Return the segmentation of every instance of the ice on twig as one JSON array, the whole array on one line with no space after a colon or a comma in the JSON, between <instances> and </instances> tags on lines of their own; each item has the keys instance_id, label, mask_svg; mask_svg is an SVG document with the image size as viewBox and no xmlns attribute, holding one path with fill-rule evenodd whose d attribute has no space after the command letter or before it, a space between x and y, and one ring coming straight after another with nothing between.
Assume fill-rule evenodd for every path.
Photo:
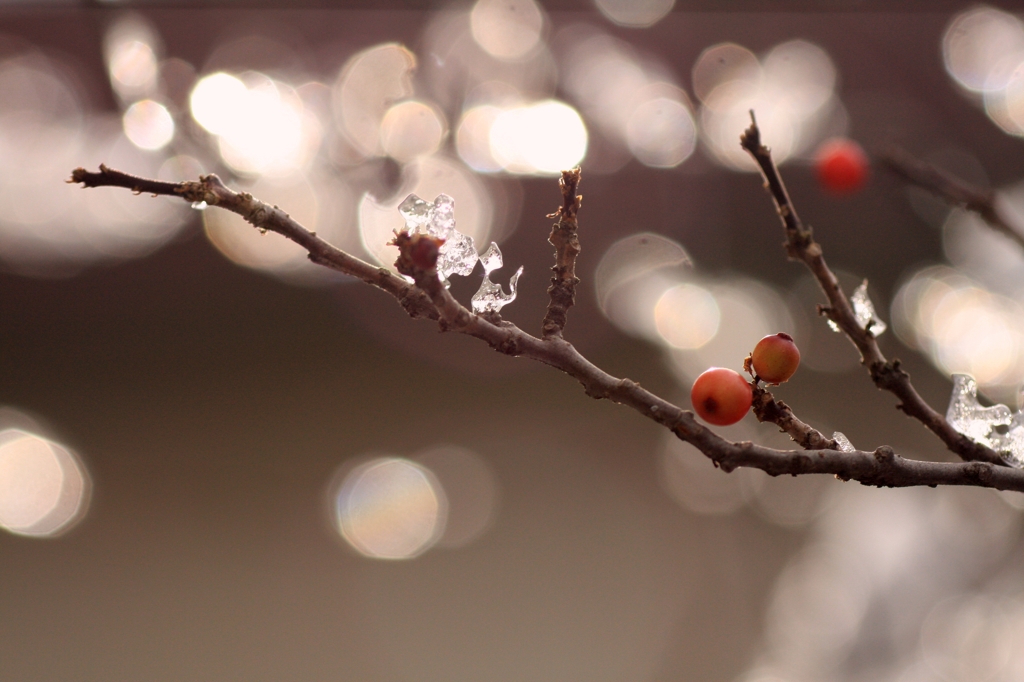
<instances>
[{"instance_id":1,"label":"ice on twig","mask_svg":"<svg viewBox=\"0 0 1024 682\"><path fill-rule=\"evenodd\" d=\"M505 294L501 286L491 281L490 276L491 272L502 267L503 263L502 255L496 243L492 242L487 250L479 258L485 272L481 286L471 299L473 312L478 314L486 312L499 312L501 308L515 300L516 296L518 279L523 270L522 265L510 279L510 294Z\"/></svg>"},{"instance_id":2,"label":"ice on twig","mask_svg":"<svg viewBox=\"0 0 1024 682\"><path fill-rule=\"evenodd\" d=\"M959 432L975 441L1001 453L1008 464L1017 467L1024 467L1024 413L1019 411L1013 414L1007 406L999 404L988 407L982 406L977 399L977 385L972 376L964 374L952 374L954 384L950 402L946 417L950 424Z\"/></svg>"},{"instance_id":3,"label":"ice on twig","mask_svg":"<svg viewBox=\"0 0 1024 682\"><path fill-rule=\"evenodd\" d=\"M411 234L419 232L445 241L440 248L436 267L441 280L447 288L450 284L448 277L454 274L465 276L471 274L476 263L479 259L485 272L483 282L471 301L473 313L496 312L516 299L518 279L524 268L519 268L510 280L510 293L506 294L500 285L490 281L490 273L503 265L502 255L496 243L492 242L483 255L478 255L472 238L455 230L454 201L449 195L439 194L431 204L411 193L398 207L406 223L406 230Z\"/></svg>"},{"instance_id":4,"label":"ice on twig","mask_svg":"<svg viewBox=\"0 0 1024 682\"><path fill-rule=\"evenodd\" d=\"M1012 416L1008 432L1002 438L1002 443L997 449L1003 453L1005 461L1010 465L1019 468L1024 468L1024 412L1019 411Z\"/></svg>"},{"instance_id":5,"label":"ice on twig","mask_svg":"<svg viewBox=\"0 0 1024 682\"><path fill-rule=\"evenodd\" d=\"M841 432L837 431L833 433L832 439L836 442L839 451L846 452L854 452L856 449L845 435Z\"/></svg>"},{"instance_id":6,"label":"ice on twig","mask_svg":"<svg viewBox=\"0 0 1024 682\"><path fill-rule=\"evenodd\" d=\"M464 276L471 274L478 258L473 239L455 229L454 208L454 201L449 195L439 194L432 203L428 203L414 194L410 194L398 207L406 223L406 230L411 234L420 233L444 240L444 244L440 247L437 263L438 274L446 287L451 286L448 277L453 274Z\"/></svg>"},{"instance_id":7,"label":"ice on twig","mask_svg":"<svg viewBox=\"0 0 1024 682\"><path fill-rule=\"evenodd\" d=\"M868 283L866 278L862 283L854 292L851 300L856 318L862 328L867 328L869 322L871 326L869 330L876 338L887 330L887 325L877 315L872 302L869 297L867 289Z\"/></svg>"},{"instance_id":8,"label":"ice on twig","mask_svg":"<svg viewBox=\"0 0 1024 682\"><path fill-rule=\"evenodd\" d=\"M950 424L959 432L979 443L992 447L993 443L992 437L997 426L1008 426L1011 416L1010 409L1004 405L996 405L984 408L977 400L977 384L972 376L964 374L952 374L953 389L946 417Z\"/></svg>"},{"instance_id":9,"label":"ice on twig","mask_svg":"<svg viewBox=\"0 0 1024 682\"><path fill-rule=\"evenodd\" d=\"M873 304L869 297L867 289L868 281L864 280L861 285L857 287L851 297L851 301L855 317L859 325L863 329L867 328L870 322L870 331L874 337L878 337L887 330L887 324L878 317ZM832 331L841 332L840 327L831 320L827 320Z\"/></svg>"},{"instance_id":10,"label":"ice on twig","mask_svg":"<svg viewBox=\"0 0 1024 682\"><path fill-rule=\"evenodd\" d=\"M205 210L208 206L207 202L201 200L199 201L195 201L191 203L191 208L195 210L201 211Z\"/></svg>"}]
</instances>

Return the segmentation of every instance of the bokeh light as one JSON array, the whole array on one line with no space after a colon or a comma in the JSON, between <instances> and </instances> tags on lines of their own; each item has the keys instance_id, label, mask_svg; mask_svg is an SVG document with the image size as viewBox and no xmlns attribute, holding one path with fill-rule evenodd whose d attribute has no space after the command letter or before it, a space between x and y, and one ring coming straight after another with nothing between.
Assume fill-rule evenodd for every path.
<instances>
[{"instance_id":1,"label":"bokeh light","mask_svg":"<svg viewBox=\"0 0 1024 682\"><path fill-rule=\"evenodd\" d=\"M683 385L689 386L694 378L709 367L728 367L738 371L742 368L743 360L752 350L757 341L769 334L784 332L794 337L799 346L802 341L785 300L774 288L762 282L745 278L734 278L711 283L707 288L718 306L720 320L717 332L707 343L692 349L670 349L671 365Z\"/></svg>"},{"instance_id":2,"label":"bokeh light","mask_svg":"<svg viewBox=\"0 0 1024 682\"><path fill-rule=\"evenodd\" d=\"M496 58L504 60L519 60L531 53L540 42L545 21L540 7L532 0L476 0L470 14L470 25L473 38L487 53Z\"/></svg>"},{"instance_id":3,"label":"bokeh light","mask_svg":"<svg viewBox=\"0 0 1024 682\"><path fill-rule=\"evenodd\" d=\"M950 263L963 273L977 280L993 291L1018 300L1024 295L1024 249L1007 235L992 229L975 213L962 210L949 211L942 227L942 242L945 253ZM1024 227L1024 183L996 192L993 198L996 209L1009 224Z\"/></svg>"},{"instance_id":4,"label":"bokeh light","mask_svg":"<svg viewBox=\"0 0 1024 682\"><path fill-rule=\"evenodd\" d=\"M595 4L599 11L610 21L620 26L635 28L646 28L655 24L671 12L675 4L675 0L595 0Z\"/></svg>"},{"instance_id":5,"label":"bokeh light","mask_svg":"<svg viewBox=\"0 0 1024 682\"><path fill-rule=\"evenodd\" d=\"M241 174L283 176L304 168L319 148L322 137L322 129L314 114L305 110L302 101L291 87L257 72L251 71L235 76L220 71L200 79L191 93L190 104L193 116L200 125L218 137L218 148L221 158L233 169Z\"/></svg>"},{"instance_id":6,"label":"bokeh light","mask_svg":"<svg viewBox=\"0 0 1024 682\"><path fill-rule=\"evenodd\" d=\"M396 43L386 43L369 48L355 55L347 61L333 86L332 95L332 105L336 124L363 156L372 156L382 154L380 128L385 115L394 103L414 95L410 76L417 63L415 55L405 47Z\"/></svg>"},{"instance_id":7,"label":"bokeh light","mask_svg":"<svg viewBox=\"0 0 1024 682\"><path fill-rule=\"evenodd\" d=\"M961 595L948 598L935 606L925 619L921 629L921 647L924 660L934 672L944 679L955 680L994 680L1007 666L1012 652L1019 644L1006 613L999 604L982 595Z\"/></svg>"},{"instance_id":8,"label":"bokeh light","mask_svg":"<svg viewBox=\"0 0 1024 682\"><path fill-rule=\"evenodd\" d=\"M158 68L159 46L157 34L149 23L139 15L129 14L121 17L108 28L104 38L104 53L111 86L123 103L151 96L157 89L159 72Z\"/></svg>"},{"instance_id":9,"label":"bokeh light","mask_svg":"<svg viewBox=\"0 0 1024 682\"><path fill-rule=\"evenodd\" d=\"M666 237L652 233L638 233L621 239L608 248L598 264L594 276L597 302L605 316L624 332L652 340L661 338L654 312L664 293L683 283L682 266L691 265L691 261L682 245ZM708 315L709 323L714 316Z\"/></svg>"},{"instance_id":10,"label":"bokeh light","mask_svg":"<svg viewBox=\"0 0 1024 682\"><path fill-rule=\"evenodd\" d=\"M736 81L754 86L758 84L762 77L761 65L756 55L747 48L735 43L728 42L713 45L702 51L692 70L692 81L694 93L701 101L706 101L716 87L725 83Z\"/></svg>"},{"instance_id":11,"label":"bokeh light","mask_svg":"<svg viewBox=\"0 0 1024 682\"><path fill-rule=\"evenodd\" d=\"M190 96L190 109L195 120L210 133L217 135L228 133L238 117L244 115L243 109L248 89L238 77L222 72L218 72L203 77L195 85Z\"/></svg>"},{"instance_id":12,"label":"bokeh light","mask_svg":"<svg viewBox=\"0 0 1024 682\"><path fill-rule=\"evenodd\" d=\"M502 164L493 157L490 141L490 135L492 127L502 112L502 108L492 105L479 105L467 109L463 114L458 126L456 134L456 149L459 156L466 165L478 172L495 172L502 170Z\"/></svg>"},{"instance_id":13,"label":"bokeh light","mask_svg":"<svg viewBox=\"0 0 1024 682\"><path fill-rule=\"evenodd\" d=\"M1006 133L1024 137L1024 23L1012 14L988 6L978 6L956 15L944 33L942 47L946 70L956 83L968 94L981 97L988 117Z\"/></svg>"},{"instance_id":14,"label":"bokeh light","mask_svg":"<svg viewBox=\"0 0 1024 682\"><path fill-rule=\"evenodd\" d=\"M382 148L385 153L401 163L407 162L421 156L429 155L437 150L446 132L446 126L443 114L424 102L409 100L393 105L385 114L381 122L381 138Z\"/></svg>"},{"instance_id":15,"label":"bokeh light","mask_svg":"<svg viewBox=\"0 0 1024 682\"><path fill-rule=\"evenodd\" d=\"M750 124L750 111L755 110L763 139L771 139L773 160L780 163L813 147L826 133L836 135L834 118L842 116L842 108L834 94L837 78L836 69L828 55L820 46L798 39L775 45L759 63L747 49L733 43L725 43L706 48L693 68L694 89L703 103L700 118L704 141L713 158L723 165L736 170L757 171L756 164L737 143L740 135Z\"/></svg>"},{"instance_id":16,"label":"bokeh light","mask_svg":"<svg viewBox=\"0 0 1024 682\"><path fill-rule=\"evenodd\" d=\"M665 290L654 306L655 325L660 336L670 345L675 348L693 350L701 347L711 340L717 334L720 321L720 311L714 297L705 289L690 283L683 283Z\"/></svg>"},{"instance_id":17,"label":"bokeh light","mask_svg":"<svg viewBox=\"0 0 1024 682\"><path fill-rule=\"evenodd\" d=\"M38 435L16 428L0 430L0 527L14 534L41 537L56 536L67 530L84 515L89 502L90 482L83 466L74 453L64 446Z\"/></svg>"},{"instance_id":18,"label":"bokeh light","mask_svg":"<svg viewBox=\"0 0 1024 682\"><path fill-rule=\"evenodd\" d=\"M452 548L465 547L484 535L494 522L499 502L499 491L497 478L491 466L478 454L466 448L452 445L440 445L416 454L412 459L430 471L439 483L447 503L447 513L444 531L437 543L439 547Z\"/></svg>"},{"instance_id":19,"label":"bokeh light","mask_svg":"<svg viewBox=\"0 0 1024 682\"><path fill-rule=\"evenodd\" d=\"M358 552L367 557L379 559L409 559L420 555L431 548L443 534L447 515L447 500L435 476L424 466L403 458L383 457L370 460L349 472L334 495L334 514L337 527L343 538Z\"/></svg>"},{"instance_id":20,"label":"bokeh light","mask_svg":"<svg viewBox=\"0 0 1024 682\"><path fill-rule=\"evenodd\" d=\"M598 304L607 318L624 332L654 342L667 350L671 359L670 365L683 385L689 386L694 378L710 366L728 367L738 370L758 340L771 333L787 332L801 343L802 337L783 297L772 287L756 280L740 278L710 280L680 266L691 263L682 246L670 239L650 233L642 233L619 240L605 252L594 274Z\"/></svg>"},{"instance_id":21,"label":"bokeh light","mask_svg":"<svg viewBox=\"0 0 1024 682\"><path fill-rule=\"evenodd\" d=\"M1021 615L1019 600L1006 598L1016 590L1016 579L994 575L993 567L1020 528L1021 515L994 495L965 495L963 490L905 490L907 495L878 496L863 487L830 487L826 508L812 528L806 546L780 573L768 606L766 627L757 669L766 666L780 680L857 679L863 670L856 654L883 638L894 657L873 657L870 676L876 679L897 679L901 682L936 682L940 680L1015 679L1022 657L1015 655L1007 661L1007 642L1017 642ZM906 575L915 575L913 589L908 589ZM979 595L978 584L987 585Z\"/></svg>"},{"instance_id":22,"label":"bokeh light","mask_svg":"<svg viewBox=\"0 0 1024 682\"><path fill-rule=\"evenodd\" d=\"M1024 26L1018 18L1011 14L991 7L979 6L956 15L950 23L943 36L942 51L947 71L959 85L970 91L1000 90L1004 87L1015 66L1024 60Z\"/></svg>"},{"instance_id":23,"label":"bokeh light","mask_svg":"<svg viewBox=\"0 0 1024 682\"><path fill-rule=\"evenodd\" d=\"M630 44L584 26L572 26L559 33L558 41L565 45L563 61L565 73L564 86L611 151L609 158L615 158L615 148L621 147L644 164L655 167L673 167L683 162L692 154L696 141L696 128L687 95L673 81L669 69L648 55L640 56ZM618 170L613 163L605 172ZM599 161L596 168L602 169L603 164Z\"/></svg>"},{"instance_id":24,"label":"bokeh light","mask_svg":"<svg viewBox=\"0 0 1024 682\"><path fill-rule=\"evenodd\" d=\"M971 374L977 381L981 390L995 400L1015 402L1017 389L1024 374L1024 311L1015 300L990 291L976 281L948 267L934 266L916 272L901 285L893 301L892 316L895 330L903 342L922 351L946 374L959 373Z\"/></svg>"},{"instance_id":25,"label":"bokeh light","mask_svg":"<svg viewBox=\"0 0 1024 682\"><path fill-rule=\"evenodd\" d=\"M871 583L869 577L854 571L856 557L834 549L812 545L789 563L777 581L769 605L767 637L779 657L785 660L800 673L819 668L849 652L861 627L869 606Z\"/></svg>"},{"instance_id":26,"label":"bokeh light","mask_svg":"<svg viewBox=\"0 0 1024 682\"><path fill-rule=\"evenodd\" d=\"M121 117L88 113L63 66L38 52L29 50L8 55L0 63L0 164L0 203L6 207L0 215L0 259L7 270L37 276L67 276L96 261L136 257L153 251L175 235L184 223L185 207L165 200L153 201L114 192L85 192L72 185L54 186L54 178L66 178L70 169L80 166L96 168L100 163L131 169L141 175L155 173L162 160L160 154L143 153L125 137Z\"/></svg>"},{"instance_id":27,"label":"bokeh light","mask_svg":"<svg viewBox=\"0 0 1024 682\"><path fill-rule=\"evenodd\" d=\"M506 107L528 101L537 101L554 96L559 78L557 65L544 37L545 26L537 27L535 9L523 4L525 24L514 21L495 24L493 20L508 11L518 12L521 5L517 2L482 2L467 10L450 8L433 13L423 33L419 53L426 56L416 71L417 92L429 93L433 102L444 112L464 112L472 107L487 104ZM487 24L488 35L477 39L474 23L482 21ZM508 44L504 42L508 36L522 32L522 44ZM488 45L499 53L518 56L501 57L488 51Z\"/></svg>"},{"instance_id":28,"label":"bokeh light","mask_svg":"<svg viewBox=\"0 0 1024 682\"><path fill-rule=\"evenodd\" d=\"M155 150L163 148L173 139L175 128L173 119L165 106L152 100L142 100L131 105L125 112L122 119L125 134L130 141L142 150Z\"/></svg>"},{"instance_id":29,"label":"bokeh light","mask_svg":"<svg viewBox=\"0 0 1024 682\"><path fill-rule=\"evenodd\" d=\"M633 155L644 165L661 168L675 167L687 159L695 150L697 134L695 124L684 97L659 96L645 101L634 109L626 125L626 142Z\"/></svg>"},{"instance_id":30,"label":"bokeh light","mask_svg":"<svg viewBox=\"0 0 1024 682\"><path fill-rule=\"evenodd\" d=\"M546 100L525 106L515 107L504 110L496 117L490 129L489 140L492 155L501 165L505 171L516 174L557 174L562 170L574 167L583 159L587 148L587 130L579 114L567 104L554 100Z\"/></svg>"}]
</instances>

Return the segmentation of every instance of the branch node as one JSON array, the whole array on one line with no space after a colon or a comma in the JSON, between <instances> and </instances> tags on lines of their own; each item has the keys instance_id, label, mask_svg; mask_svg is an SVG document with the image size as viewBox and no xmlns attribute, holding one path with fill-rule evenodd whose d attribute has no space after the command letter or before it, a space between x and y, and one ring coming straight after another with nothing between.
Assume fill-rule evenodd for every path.
<instances>
[{"instance_id":1,"label":"branch node","mask_svg":"<svg viewBox=\"0 0 1024 682\"><path fill-rule=\"evenodd\" d=\"M882 445L877 448L873 453L876 461L882 464L891 464L894 460L896 455L894 451L890 446Z\"/></svg>"}]
</instances>

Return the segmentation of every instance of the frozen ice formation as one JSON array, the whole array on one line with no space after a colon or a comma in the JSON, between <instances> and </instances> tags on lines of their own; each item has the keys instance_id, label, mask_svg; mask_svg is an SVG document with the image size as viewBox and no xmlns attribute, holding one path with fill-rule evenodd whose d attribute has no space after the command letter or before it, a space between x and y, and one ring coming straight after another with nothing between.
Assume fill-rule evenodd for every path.
<instances>
[{"instance_id":1,"label":"frozen ice formation","mask_svg":"<svg viewBox=\"0 0 1024 682\"><path fill-rule=\"evenodd\" d=\"M406 223L406 229L410 234L419 233L445 240L439 250L437 269L439 276L446 287L450 286L449 276L454 274L465 276L471 274L476 263L479 259L485 272L480 288L472 298L473 313L496 312L516 298L518 279L524 268L519 268L510 280L510 293L505 294L501 286L490 280L490 273L503 265L502 255L496 243L492 242L483 255L478 255L472 238L459 232L455 227L454 210L454 201L449 195L439 194L431 204L414 194L410 194L398 207Z\"/></svg>"},{"instance_id":2,"label":"frozen ice formation","mask_svg":"<svg viewBox=\"0 0 1024 682\"><path fill-rule=\"evenodd\" d=\"M1013 414L1007 406L999 404L988 407L981 406L977 398L977 384L972 376L964 374L952 374L954 385L946 417L953 428L975 441L1001 453L1008 464L1019 468L1024 466L1024 412L1018 411Z\"/></svg>"},{"instance_id":3,"label":"frozen ice formation","mask_svg":"<svg viewBox=\"0 0 1024 682\"><path fill-rule=\"evenodd\" d=\"M835 440L839 450L843 452L854 452L855 448L846 436L841 432L835 431L832 437Z\"/></svg>"},{"instance_id":4,"label":"frozen ice formation","mask_svg":"<svg viewBox=\"0 0 1024 682\"><path fill-rule=\"evenodd\" d=\"M518 279L523 270L522 266L514 273L510 280L510 294L505 294L501 286L491 281L490 276L491 272L502 267L503 261L501 253L496 243L492 242L489 247L480 258L485 274L480 287L471 299L473 312L478 314L486 312L498 312L502 307L515 300L516 296Z\"/></svg>"},{"instance_id":5,"label":"frozen ice formation","mask_svg":"<svg viewBox=\"0 0 1024 682\"><path fill-rule=\"evenodd\" d=\"M851 298L852 307L859 326L863 329L871 322L870 331L874 337L878 337L887 330L887 324L878 317L873 304L869 297L867 290L868 281L864 280L861 285L856 288ZM835 333L842 330L830 319L828 323Z\"/></svg>"},{"instance_id":6,"label":"frozen ice formation","mask_svg":"<svg viewBox=\"0 0 1024 682\"><path fill-rule=\"evenodd\" d=\"M446 287L451 286L448 277L453 274L464 276L471 274L478 257L472 238L455 230L454 201L449 195L439 194L431 204L411 193L398 207L406 222L406 230L411 234L420 233L444 240L444 244L440 248L437 263L438 274Z\"/></svg>"}]
</instances>

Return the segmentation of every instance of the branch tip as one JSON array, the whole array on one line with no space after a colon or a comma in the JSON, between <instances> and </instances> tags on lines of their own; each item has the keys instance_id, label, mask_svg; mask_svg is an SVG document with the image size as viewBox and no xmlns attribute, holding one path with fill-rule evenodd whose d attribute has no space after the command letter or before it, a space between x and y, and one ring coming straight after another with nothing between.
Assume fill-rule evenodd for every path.
<instances>
[{"instance_id":1,"label":"branch tip","mask_svg":"<svg viewBox=\"0 0 1024 682\"><path fill-rule=\"evenodd\" d=\"M577 214L581 206L582 196L577 193L581 177L581 169L577 167L570 170L562 171L559 183L563 204L548 218L556 218L557 222L553 226L548 240L555 248L555 265L551 268L554 273L548 290L549 302L542 324L542 338L561 337L566 322L569 308L573 306L575 301L575 290L579 280L575 274L575 261L581 249L578 237Z\"/></svg>"}]
</instances>

